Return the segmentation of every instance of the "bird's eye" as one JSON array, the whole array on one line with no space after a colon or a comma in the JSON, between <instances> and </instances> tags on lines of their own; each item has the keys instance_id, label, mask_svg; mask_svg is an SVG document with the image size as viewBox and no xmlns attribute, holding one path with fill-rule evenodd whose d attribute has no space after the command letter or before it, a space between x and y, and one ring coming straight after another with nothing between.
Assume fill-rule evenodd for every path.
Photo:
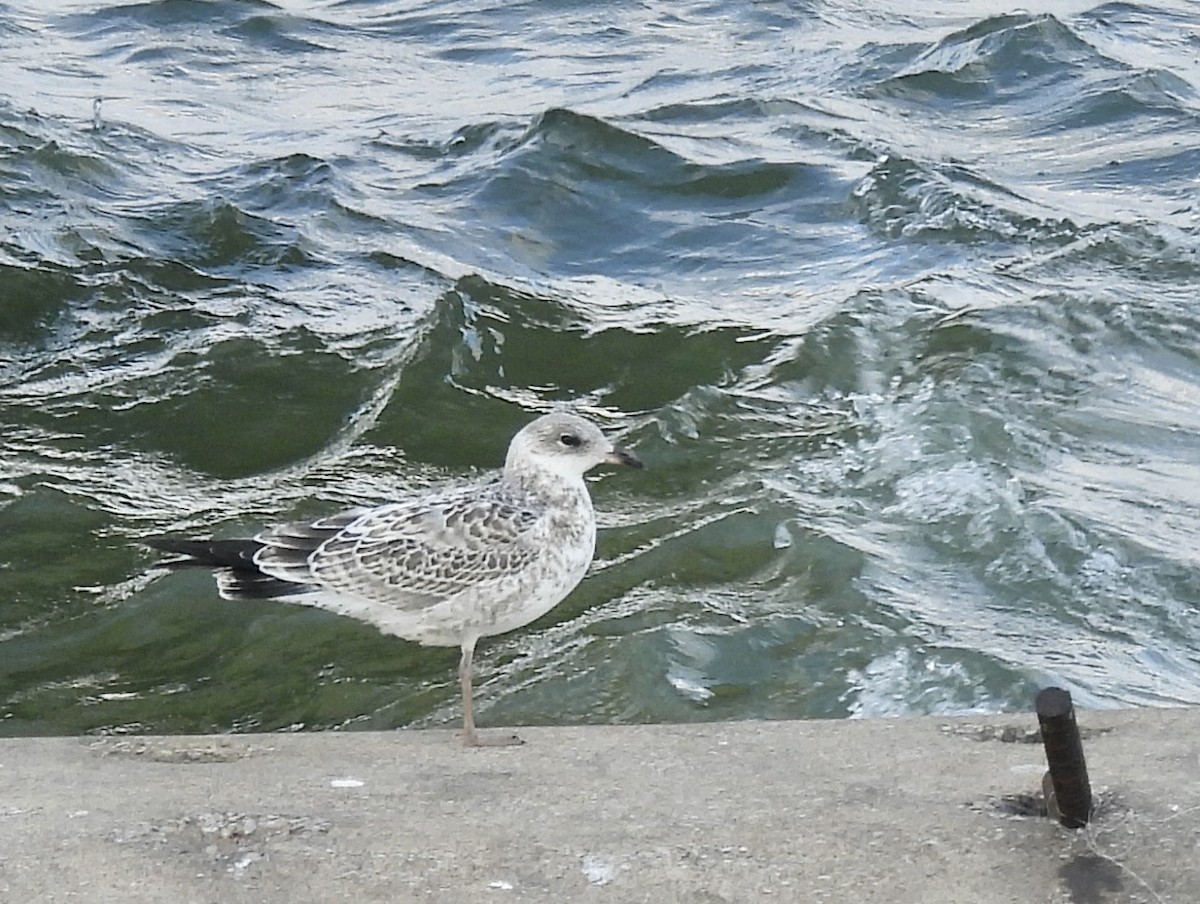
<instances>
[{"instance_id":1,"label":"bird's eye","mask_svg":"<svg viewBox=\"0 0 1200 904\"><path fill-rule=\"evenodd\" d=\"M569 447L578 447L581 443L580 437L574 434L568 433L564 433L559 438L559 442L563 445Z\"/></svg>"}]
</instances>

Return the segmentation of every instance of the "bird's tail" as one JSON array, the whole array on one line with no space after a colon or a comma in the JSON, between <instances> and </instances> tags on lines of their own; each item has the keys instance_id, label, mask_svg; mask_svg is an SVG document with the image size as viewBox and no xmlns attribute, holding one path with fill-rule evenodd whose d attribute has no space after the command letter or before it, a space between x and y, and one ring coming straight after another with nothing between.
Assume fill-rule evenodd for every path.
<instances>
[{"instance_id":1,"label":"bird's tail","mask_svg":"<svg viewBox=\"0 0 1200 904\"><path fill-rule=\"evenodd\" d=\"M182 568L194 566L207 567L214 570L218 592L222 598L234 600L273 599L293 601L296 597L317 588L295 581L285 580L263 572L254 561L254 555L265 545L253 539L191 539L157 536L144 539L143 543L152 548L179 556L159 563L161 567Z\"/></svg>"},{"instance_id":2,"label":"bird's tail","mask_svg":"<svg viewBox=\"0 0 1200 904\"><path fill-rule=\"evenodd\" d=\"M207 539L199 540L160 536L143 539L145 545L163 552L175 554L180 557L167 560L159 564L165 567L177 567L198 566L256 572L260 571L253 561L254 554L264 545L257 541L249 539Z\"/></svg>"}]
</instances>

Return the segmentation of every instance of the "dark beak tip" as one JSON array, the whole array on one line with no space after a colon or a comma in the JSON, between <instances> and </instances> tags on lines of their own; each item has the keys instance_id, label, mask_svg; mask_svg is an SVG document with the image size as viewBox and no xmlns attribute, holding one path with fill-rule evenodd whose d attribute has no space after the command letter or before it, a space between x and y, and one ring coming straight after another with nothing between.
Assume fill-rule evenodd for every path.
<instances>
[{"instance_id":1,"label":"dark beak tip","mask_svg":"<svg viewBox=\"0 0 1200 904\"><path fill-rule=\"evenodd\" d=\"M615 447L609 457L609 461L613 463L637 469L645 468L643 462L633 453L621 447Z\"/></svg>"}]
</instances>

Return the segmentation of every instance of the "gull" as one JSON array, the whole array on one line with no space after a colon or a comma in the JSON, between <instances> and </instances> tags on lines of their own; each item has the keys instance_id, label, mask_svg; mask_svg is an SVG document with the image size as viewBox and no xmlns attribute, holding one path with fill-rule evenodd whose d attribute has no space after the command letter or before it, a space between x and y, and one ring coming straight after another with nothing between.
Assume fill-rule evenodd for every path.
<instances>
[{"instance_id":1,"label":"gull","mask_svg":"<svg viewBox=\"0 0 1200 904\"><path fill-rule=\"evenodd\" d=\"M180 556L161 564L168 567L202 566L214 568L218 592L224 599L267 599L317 607L372 624L383 632L425 645L460 647L459 675L463 714L463 743L467 746L498 746L523 743L515 734L492 735L476 732L472 696L472 660L477 640L518 629L550 611L580 583L594 556L596 533L594 512L584 475L595 466L606 463L642 468L642 462L630 451L609 441L593 423L572 414L560 412L541 416L520 430L510 443L502 472L486 483L440 489L421 496L368 508L354 508L309 522L291 523L265 530L251 539L184 539L159 535L143 540L147 546Z\"/></svg>"}]
</instances>

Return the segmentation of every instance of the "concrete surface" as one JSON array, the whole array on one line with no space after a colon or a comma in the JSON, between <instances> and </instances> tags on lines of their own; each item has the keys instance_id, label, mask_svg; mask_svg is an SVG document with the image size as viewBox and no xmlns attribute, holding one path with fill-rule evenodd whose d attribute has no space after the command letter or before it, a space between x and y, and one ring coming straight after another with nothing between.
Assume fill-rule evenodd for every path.
<instances>
[{"instance_id":1,"label":"concrete surface","mask_svg":"<svg viewBox=\"0 0 1200 904\"><path fill-rule=\"evenodd\" d=\"M1079 713L1099 813L1090 828L1072 832L1043 817L1013 815L1031 806L1045 766L1033 715L983 718L523 729L524 747L464 750L449 731L199 737L14 739L0 741L0 902L498 902L876 902L890 904L1200 902L1200 710Z\"/></svg>"}]
</instances>

